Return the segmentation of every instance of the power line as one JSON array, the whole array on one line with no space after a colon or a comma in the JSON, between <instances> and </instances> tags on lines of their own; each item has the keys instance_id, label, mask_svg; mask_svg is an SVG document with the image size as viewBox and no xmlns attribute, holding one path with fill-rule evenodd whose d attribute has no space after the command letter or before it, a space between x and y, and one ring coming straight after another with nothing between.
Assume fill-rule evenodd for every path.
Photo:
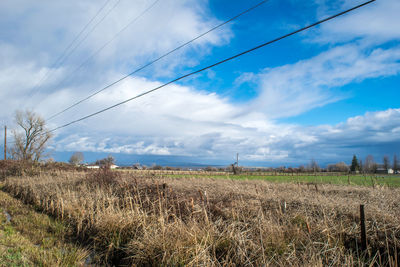
<instances>
[{"instance_id":1,"label":"power line","mask_svg":"<svg viewBox=\"0 0 400 267\"><path fill-rule=\"evenodd\" d=\"M92 54L84 61L64 79L58 83L55 87L57 87L70 78L75 73L79 70L91 60L89 59L91 59L98 54L106 47L112 42L123 32L139 19L159 2L161 0L156 0L148 7L137 16L133 19L125 26L120 30L108 41ZM37 105L38 105L44 101L44 99L42 99ZM48 120L52 119L52 117L51 116Z\"/></svg>"},{"instance_id":2,"label":"power line","mask_svg":"<svg viewBox=\"0 0 400 267\"><path fill-rule=\"evenodd\" d=\"M49 117L48 120L50 120L59 115L78 105L87 100L118 83L132 75L138 72L155 63L165 57L182 48L211 32L236 19L241 16L253 10L269 0L264 0L249 8L233 17L228 20L223 22L203 33L192 39L157 58L142 66L130 73L124 76L118 80L95 92L73 104L61 111Z\"/></svg>"},{"instance_id":3,"label":"power line","mask_svg":"<svg viewBox=\"0 0 400 267\"><path fill-rule=\"evenodd\" d=\"M89 26L97 17L106 6L111 0L107 0L103 5L97 12L93 18L89 21L75 38L65 50L64 52L59 58L56 62L64 57L66 53L78 39L84 32Z\"/></svg>"},{"instance_id":4,"label":"power line","mask_svg":"<svg viewBox=\"0 0 400 267\"><path fill-rule=\"evenodd\" d=\"M51 76L50 74L52 69L56 67L61 66L75 51L88 37L98 26L116 7L120 2L122 0L118 0L111 9L109 9L105 15L92 27L76 45L75 45L67 54L65 50L63 54L56 62L58 64L53 64L50 69L47 73L33 89L34 93L36 93L36 89L46 80ZM87 24L81 32L80 35L84 32L88 26L101 12L108 3L111 0L108 0L100 9L96 14L94 18ZM32 91L29 95L31 97L32 95ZM71 43L71 47L75 41ZM79 38L74 38L77 39Z\"/></svg>"},{"instance_id":5,"label":"power line","mask_svg":"<svg viewBox=\"0 0 400 267\"><path fill-rule=\"evenodd\" d=\"M110 8L107 12L92 28L80 41L66 56L64 60L64 61L81 45L88 37L97 27L100 23L102 23L107 16L115 9L120 2L122 0L118 0L111 9Z\"/></svg>"},{"instance_id":6,"label":"power line","mask_svg":"<svg viewBox=\"0 0 400 267\"><path fill-rule=\"evenodd\" d=\"M99 53L112 42L123 32L139 19L160 1L158 0L157 0L154 2L147 8L132 20L124 27L119 31L113 37L97 50L96 51L96 52L91 55L77 68L69 75L71 75L75 73L82 67L89 62L89 60ZM61 83L64 81L65 81L64 79Z\"/></svg>"},{"instance_id":7,"label":"power line","mask_svg":"<svg viewBox=\"0 0 400 267\"><path fill-rule=\"evenodd\" d=\"M62 53L51 66L50 68L38 83L34 86L33 90L35 90L43 81L47 79L47 77L51 71L65 55L67 52L78 39L88 27L101 12L109 2L111 0L107 0L90 20L82 29L79 33L73 40L64 50Z\"/></svg>"},{"instance_id":8,"label":"power line","mask_svg":"<svg viewBox=\"0 0 400 267\"><path fill-rule=\"evenodd\" d=\"M376 1L377 0L371 0L341 12L329 17L316 22L307 26L294 31L272 40L268 41L257 46L230 57L208 66L184 75L174 79L162 85L150 90L118 103L76 120L74 120L66 124L56 127L48 132L52 132L84 120L104 112L124 104L128 102L146 95L151 93L164 87L168 85L176 82L190 76L194 75L203 71L219 65L226 62L234 59L251 52L291 36L328 21L345 14Z\"/></svg>"}]
</instances>

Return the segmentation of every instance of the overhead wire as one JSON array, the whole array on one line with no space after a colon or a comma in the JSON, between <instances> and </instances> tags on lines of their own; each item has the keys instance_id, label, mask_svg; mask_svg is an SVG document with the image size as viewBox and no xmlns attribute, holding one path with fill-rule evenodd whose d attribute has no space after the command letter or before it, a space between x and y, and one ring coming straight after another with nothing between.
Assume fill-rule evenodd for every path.
<instances>
[{"instance_id":1,"label":"overhead wire","mask_svg":"<svg viewBox=\"0 0 400 267\"><path fill-rule=\"evenodd\" d=\"M323 19L294 31L269 41L263 43L252 48L239 53L210 65L184 75L174 79L170 81L159 86L130 98L108 107L80 118L72 121L63 125L57 127L47 132L53 132L57 130L61 129L76 123L87 119L114 108L141 97L151 93L178 81L201 72L227 62L256 50L289 37L296 34L304 31L343 15L367 5L377 0L370 0L341 12Z\"/></svg>"},{"instance_id":2,"label":"overhead wire","mask_svg":"<svg viewBox=\"0 0 400 267\"><path fill-rule=\"evenodd\" d=\"M54 87L59 87L62 83L69 79L72 75L78 71L89 62L92 58L98 54L106 47L111 43L123 32L139 19L157 4L160 0L156 0L148 7L144 10L137 16L134 19L130 20L128 24L126 25L120 30L109 40L103 45L88 57L76 68L65 78L61 81ZM39 103L35 104L38 105L44 101L46 99L42 99ZM49 118L48 120L49 120L53 118Z\"/></svg>"},{"instance_id":3,"label":"overhead wire","mask_svg":"<svg viewBox=\"0 0 400 267\"><path fill-rule=\"evenodd\" d=\"M98 26L99 24L103 22L106 17L114 10L121 1L122 0L117 0L117 2L113 5L111 9L108 10L105 14L84 36L70 51L63 56L59 63L54 66L52 66L48 72L48 75L45 76L37 86L34 87L29 95L29 97L30 97L37 92L37 90L43 82L49 79L51 75L50 76L51 71L53 68L61 66L75 51L89 36ZM107 4L110 1L107 1L105 5L100 9L98 13L95 17L97 17L101 12ZM33 94L32 93L33 90Z\"/></svg>"},{"instance_id":4,"label":"overhead wire","mask_svg":"<svg viewBox=\"0 0 400 267\"><path fill-rule=\"evenodd\" d=\"M99 24L103 22L106 17L116 8L121 1L122 0L118 0L112 7L112 8L108 10L106 14L93 26L91 30L87 33L86 34L79 42L66 56L64 60L64 61L69 58L70 55L84 42L93 31L97 28Z\"/></svg>"},{"instance_id":5,"label":"overhead wire","mask_svg":"<svg viewBox=\"0 0 400 267\"><path fill-rule=\"evenodd\" d=\"M255 5L245 10L231 18L217 25L201 34L190 40L182 44L166 53L151 61L142 66L112 83L95 92L84 98L78 101L57 113L49 117L47 120L50 120L65 112L87 100L91 98L105 90L120 82L155 63L171 54L184 47L204 36L213 31L232 21L249 12L255 9L268 1L269 0L264 0L259 2Z\"/></svg>"},{"instance_id":6,"label":"overhead wire","mask_svg":"<svg viewBox=\"0 0 400 267\"><path fill-rule=\"evenodd\" d=\"M53 68L55 68L61 59L65 56L67 52L72 46L79 38L88 27L97 17L106 6L111 0L107 0L96 13L89 21L69 44L51 66L44 76L38 81L33 88L33 90L34 90L41 85L41 83L45 81L47 78L47 77Z\"/></svg>"}]
</instances>

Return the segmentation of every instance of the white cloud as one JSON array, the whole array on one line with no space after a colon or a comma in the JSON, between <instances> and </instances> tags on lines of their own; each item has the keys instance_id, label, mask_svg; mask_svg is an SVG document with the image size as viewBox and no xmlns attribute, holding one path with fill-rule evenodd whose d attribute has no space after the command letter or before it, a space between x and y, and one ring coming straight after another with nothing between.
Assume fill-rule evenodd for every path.
<instances>
[{"instance_id":1,"label":"white cloud","mask_svg":"<svg viewBox=\"0 0 400 267\"><path fill-rule=\"evenodd\" d=\"M390 143L395 148L400 136L400 131L396 130L400 124L400 108L377 112L371 112L351 118L344 122L336 125L305 126L285 124L270 120L267 115L256 110L248 111L246 105L238 106L215 94L197 91L193 88L176 85L172 85L157 92L85 121L59 131L52 149L59 151L85 151L114 153L198 156L213 159L229 159L239 151L242 160L287 163L307 163L312 157L319 161L323 159L340 160L354 153L366 154L380 145ZM98 96L88 103L80 113L87 114L111 102L117 102L148 88L156 86L160 83L141 78L136 78L119 85L113 93L109 92ZM58 118L52 122L54 126L73 119L70 115ZM62 106L62 99L56 95L48 100L55 106ZM41 112L46 115L52 107L43 106ZM65 91L67 97L73 97L73 91Z\"/></svg>"},{"instance_id":2,"label":"white cloud","mask_svg":"<svg viewBox=\"0 0 400 267\"><path fill-rule=\"evenodd\" d=\"M248 111L247 105L238 106L215 94L198 91L193 88L176 85L171 85L153 94L141 98L115 109L59 132L56 149L72 151L80 150L115 153L200 156L218 159L227 158L239 151L243 160L280 162L287 161L302 161L313 158L320 159L325 157L336 158L360 151L364 153L363 147L376 144L395 143L399 140L399 132L395 130L400 122L400 109L391 109L379 112L369 112L362 116L353 117L337 125L324 125L308 127L297 125L284 124L268 119L269 115L257 110ZM119 101L135 95L143 90L157 86L159 83L140 78L132 78L117 87L113 93L109 92L98 96L86 106L86 115L100 106ZM63 120L71 120L72 118L58 118L54 123L59 126ZM79 135L69 136L74 132L79 132Z\"/></svg>"},{"instance_id":3,"label":"white cloud","mask_svg":"<svg viewBox=\"0 0 400 267\"><path fill-rule=\"evenodd\" d=\"M239 152L244 160L282 162L326 157L335 158L345 157L359 151L366 153L365 147L383 143L398 144L400 111L396 109L364 114L337 125L322 125L310 127L279 123L276 119L297 115L314 108L352 96L336 87L372 78L396 75L400 72L400 46L377 47L371 42L361 41L350 44L342 43L355 38L372 39L376 34L380 43L398 38L398 33L391 27L380 34L378 28L392 26L397 20L392 11L388 14L389 22L383 20L382 10L388 7L378 1L374 11L380 11L371 22L374 27L362 26L358 19L363 18L365 23L369 11L362 11L321 28L319 32L335 45L316 56L294 63L254 73L248 72L237 78L234 85L239 86L244 83L259 84L258 97L249 103L235 104L215 93L200 91L195 88L175 84L58 132L53 148L57 150L76 151L96 151L112 153L201 156L218 159L229 158ZM0 86L14 90L0 90L0 97L9 100L2 105L0 119L10 118L14 108L43 100L43 104L37 107L38 112L47 117L85 96L91 91L119 78L129 70L196 36L219 22L209 12L206 1L159 1L152 11L142 18L88 65L87 72L83 71L76 78L82 80L66 83L55 92L52 87L92 51L96 50L152 1L123 1L88 39L63 68L56 68L56 75L43 85L47 88L28 98L29 89L47 72L50 64L99 7L99 3L87 0L58 3L49 0L38 3L25 0L0 2L0 29L4 35L0 39ZM233 35L228 27L199 40L191 49L184 50L146 72L147 76L143 75L129 78L116 86L96 96L79 108L79 113L74 109L51 121L51 128L131 97L162 84L161 79L175 72L174 76L184 68L196 64L213 46L225 44ZM342 36L340 45L336 46L335 35ZM394 5L393 10L397 10L397 2L387 0ZM208 75L213 78L216 72L210 71ZM14 31L7 28L17 28L22 30Z\"/></svg>"},{"instance_id":4,"label":"white cloud","mask_svg":"<svg viewBox=\"0 0 400 267\"><path fill-rule=\"evenodd\" d=\"M350 118L345 122L334 125L307 126L293 125L285 125L275 122L270 122L260 113L248 114L244 117L221 117L213 123L188 120L178 126L175 119L170 121L162 115L147 114L148 109L139 114L135 113L132 108L126 108L132 112L127 112L121 117L128 122L131 117L151 118L143 128L140 122L133 124L125 123L125 129L113 129L114 122L117 126L121 122L115 122L110 119L101 118L95 119L86 125L87 131L78 126L80 134L73 137L69 136L64 138L64 134L74 131L74 127L58 136L57 150L75 151L80 150L115 153L166 155L177 155L207 157L211 159L228 159L238 151L241 156L242 160L278 162L282 163L287 162L307 163L309 159L314 158L319 161L326 160L341 160L355 153L363 156L367 154L394 153L399 145L400 131L396 130L400 122L400 109L392 109L376 112L369 112L363 115ZM95 123L105 123L114 130L110 131L94 127ZM391 148L381 151L380 146L390 144ZM156 108L155 104L149 110ZM195 105L194 101L190 104Z\"/></svg>"},{"instance_id":5,"label":"white cloud","mask_svg":"<svg viewBox=\"0 0 400 267\"><path fill-rule=\"evenodd\" d=\"M257 76L253 79L260 82L259 95L253 102L249 109L253 109L255 105L258 110L264 112L270 118L278 118L287 117L300 114L304 112L342 99L349 96L346 92L335 90L335 88L354 82L360 82L366 79L400 74L400 46L387 49L376 48L371 51L361 50L357 45L344 45L333 48L312 58L300 61L296 63L270 69L266 69L257 75L246 73L243 79L238 79L247 81L249 77Z\"/></svg>"},{"instance_id":6,"label":"white cloud","mask_svg":"<svg viewBox=\"0 0 400 267\"><path fill-rule=\"evenodd\" d=\"M397 26L400 25L400 18L398 14L400 13L400 2L397 0L378 0L356 11L336 19L328 23L322 25L320 30L316 39L321 41L334 43L352 40L359 38L362 38L364 42L379 44L389 41L400 39L400 33ZM349 8L358 4L360 4L365 1L344 0L340 2L342 5L341 9ZM332 9L325 7L319 11L319 17L325 17L328 13L332 15ZM330 6L332 3L328 2Z\"/></svg>"},{"instance_id":7,"label":"white cloud","mask_svg":"<svg viewBox=\"0 0 400 267\"><path fill-rule=\"evenodd\" d=\"M220 22L209 12L206 1L181 1L167 0L159 1L143 16L132 24L124 31L100 53L95 56L89 63L71 76L71 72L77 68L83 61L109 41L134 18L153 3L153 0L130 1L111 1L99 16L88 29L92 28L104 14L118 2L116 7L81 44L61 66L51 66L81 29L97 11L103 3L92 1L69 1L61 3L50 1L33 2L25 0L0 2L0 56L3 63L0 69L0 77L7 77L6 85L23 94L51 70L50 75L51 79L44 81L39 89L44 94L79 84L81 90L90 91L109 81L103 79L105 73L115 72L117 79L157 57L204 32ZM209 47L226 43L233 36L228 25L199 39L189 46L161 61L153 68L147 70L147 74L160 76L171 75L174 70L193 64L208 52ZM43 95L24 99L33 106ZM22 80L30 81L26 84L20 85ZM15 70L16 77L8 74ZM194 50L197 57L191 56Z\"/></svg>"},{"instance_id":8,"label":"white cloud","mask_svg":"<svg viewBox=\"0 0 400 267\"><path fill-rule=\"evenodd\" d=\"M110 82L117 80L134 69L202 33L220 22L208 10L207 1L185 1L163 0L156 3L153 8L124 31L88 64L71 76L71 71L76 69L86 58L101 47L145 9L154 3L154 0L122 1L112 0L88 29L90 29L118 2L115 8L61 66L51 66L104 2L90 1L91 0L78 1L56 2L48 0L36 2L26 0L0 1L0 75L0 97L10 100L2 107L2 118L11 117L11 112L16 108L37 108L38 104L47 106L47 109L58 110L62 103L79 99ZM209 46L226 44L232 36L230 26L227 25L197 40L189 46L161 61L153 69L149 68L145 74L162 76L173 74L174 70L193 64L208 52ZM47 74L51 77L39 83ZM39 88L33 88L40 83ZM55 104L50 101L56 99Z\"/></svg>"}]
</instances>

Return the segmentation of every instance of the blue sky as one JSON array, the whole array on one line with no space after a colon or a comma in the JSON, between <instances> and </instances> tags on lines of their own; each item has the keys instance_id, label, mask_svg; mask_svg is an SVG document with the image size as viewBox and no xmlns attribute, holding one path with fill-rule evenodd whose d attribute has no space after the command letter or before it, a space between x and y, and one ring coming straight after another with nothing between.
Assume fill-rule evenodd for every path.
<instances>
[{"instance_id":1,"label":"blue sky","mask_svg":"<svg viewBox=\"0 0 400 267\"><path fill-rule=\"evenodd\" d=\"M344 16L211 69L120 107L56 132L50 148L56 158L64 159L74 151L131 156L137 160L139 155L188 158L192 161L230 163L238 152L246 165L293 165L306 164L313 158L324 164L342 161L350 162L353 153L364 159L370 153L379 161L386 155L400 154L400 103L399 99L400 65L400 16L400 2L396 0L378 0L371 4ZM26 0L7 0L0 2L0 96L2 100L0 122L14 128L12 117L16 109L32 109L47 118L78 100L120 78L146 63L259 2L214 0L205 1L151 0L109 0L104 9L89 28L105 17L63 64L53 66L55 61L105 1L78 1L58 2L47 0L38 3ZM49 129L81 117L155 87L181 75L208 65L363 2L358 0L324 1L270 0L258 8L213 32L67 112L48 122ZM110 40L141 12L154 4L151 9L127 28L78 71L74 72L87 58Z\"/></svg>"}]
</instances>

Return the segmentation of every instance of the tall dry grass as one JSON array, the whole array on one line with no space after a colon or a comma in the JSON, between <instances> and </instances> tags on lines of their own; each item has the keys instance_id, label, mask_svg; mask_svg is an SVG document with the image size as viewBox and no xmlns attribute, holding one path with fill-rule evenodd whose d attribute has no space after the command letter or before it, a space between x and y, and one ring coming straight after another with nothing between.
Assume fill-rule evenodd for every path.
<instances>
[{"instance_id":1,"label":"tall dry grass","mask_svg":"<svg viewBox=\"0 0 400 267\"><path fill-rule=\"evenodd\" d=\"M106 264L122 265L215 266L366 266L372 265L395 266L399 263L400 231L400 190L383 187L370 188L326 185L313 186L289 184L277 184L260 181L244 181L200 178L184 179L167 178L160 176L103 170L98 172L80 173L65 172L45 174L35 177L10 177L5 180L4 189L15 196L74 226L76 236L81 242L91 245ZM366 206L368 250L364 252L360 250L359 203Z\"/></svg>"}]
</instances>

